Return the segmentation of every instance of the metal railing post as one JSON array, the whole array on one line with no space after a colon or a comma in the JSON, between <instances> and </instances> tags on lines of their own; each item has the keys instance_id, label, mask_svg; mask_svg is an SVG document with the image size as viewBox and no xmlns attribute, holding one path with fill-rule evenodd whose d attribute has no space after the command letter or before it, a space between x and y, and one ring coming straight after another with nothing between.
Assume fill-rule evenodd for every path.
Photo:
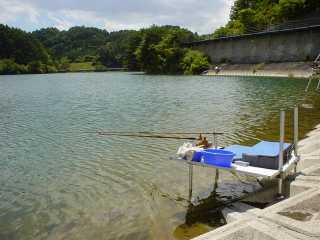
<instances>
[{"instance_id":1,"label":"metal railing post","mask_svg":"<svg viewBox=\"0 0 320 240\"><path fill-rule=\"evenodd\" d=\"M214 145L215 149L218 149L218 138L217 134L214 133Z\"/></svg>"},{"instance_id":2,"label":"metal railing post","mask_svg":"<svg viewBox=\"0 0 320 240\"><path fill-rule=\"evenodd\" d=\"M298 151L299 132L299 115L298 110L299 112L298 106L295 106L294 109L293 113L294 119L294 152L295 157L297 158L295 163L294 172L295 174L297 171L297 165L300 159Z\"/></svg>"},{"instance_id":3,"label":"metal railing post","mask_svg":"<svg viewBox=\"0 0 320 240\"><path fill-rule=\"evenodd\" d=\"M213 134L213 145L215 149L218 149L218 135L222 135L224 133L218 132L217 132L214 130L212 134Z\"/></svg>"},{"instance_id":4,"label":"metal railing post","mask_svg":"<svg viewBox=\"0 0 320 240\"><path fill-rule=\"evenodd\" d=\"M294 150L295 156L298 156L298 149L299 133L299 121L298 110L298 106L295 106L293 111L294 121L294 135L293 133L294 139L293 137Z\"/></svg>"},{"instance_id":5,"label":"metal railing post","mask_svg":"<svg viewBox=\"0 0 320 240\"><path fill-rule=\"evenodd\" d=\"M312 78L310 78L307 85L305 89L305 92L307 92L309 88L312 81Z\"/></svg>"},{"instance_id":6,"label":"metal railing post","mask_svg":"<svg viewBox=\"0 0 320 240\"><path fill-rule=\"evenodd\" d=\"M281 198L283 195L283 153L284 145L285 127L285 111L281 110L280 113L280 134L279 153L279 168L280 175L278 181L278 194Z\"/></svg>"},{"instance_id":7,"label":"metal railing post","mask_svg":"<svg viewBox=\"0 0 320 240\"><path fill-rule=\"evenodd\" d=\"M320 88L320 80L318 80L318 82L316 90L318 91Z\"/></svg>"}]
</instances>

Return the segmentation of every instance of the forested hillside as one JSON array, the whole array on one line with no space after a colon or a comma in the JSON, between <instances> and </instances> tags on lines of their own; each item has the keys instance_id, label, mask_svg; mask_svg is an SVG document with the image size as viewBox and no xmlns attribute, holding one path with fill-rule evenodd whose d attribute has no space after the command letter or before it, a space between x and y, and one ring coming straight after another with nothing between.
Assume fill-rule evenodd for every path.
<instances>
[{"instance_id":1,"label":"forested hillside","mask_svg":"<svg viewBox=\"0 0 320 240\"><path fill-rule=\"evenodd\" d=\"M27 73L33 71L36 67L41 73L41 69L45 69L47 64L50 62L50 57L46 50L40 42L39 40L34 37L30 34L18 29L8 27L0 24L0 72L7 73Z\"/></svg>"},{"instance_id":2,"label":"forested hillside","mask_svg":"<svg viewBox=\"0 0 320 240\"><path fill-rule=\"evenodd\" d=\"M236 0L231 10L230 16L230 20L225 26L218 29L214 32L213 36L216 37L235 35L249 32L260 31L266 29L271 25L279 24L298 19L305 18L312 16L316 16L320 17L320 0Z\"/></svg>"},{"instance_id":3,"label":"forested hillside","mask_svg":"<svg viewBox=\"0 0 320 240\"><path fill-rule=\"evenodd\" d=\"M29 33L3 25L1 25L0 32L1 45L0 66L0 73L4 74L27 73L40 73L74 71L103 71L112 68L124 68L137 71L143 71L154 74L196 74L208 68L208 60L203 54L183 48L182 43L200 39L197 35L188 30L175 26L152 26L148 28L137 31L131 30L124 30L110 33L105 30L89 27L73 27L66 31L61 31L55 28L48 28L42 29Z\"/></svg>"},{"instance_id":4,"label":"forested hillside","mask_svg":"<svg viewBox=\"0 0 320 240\"><path fill-rule=\"evenodd\" d=\"M41 29L32 33L32 35L39 39L42 44L49 50L50 54L56 58L66 57L72 61L78 60L76 58L87 56L93 56L97 55L98 49L106 43L108 35L107 31L96 28L88 27L73 27L66 31L60 31L55 28L51 28Z\"/></svg>"},{"instance_id":5,"label":"forested hillside","mask_svg":"<svg viewBox=\"0 0 320 240\"><path fill-rule=\"evenodd\" d=\"M182 47L182 43L197 40L198 36L188 30L175 26L152 26L149 28L139 30L141 31L125 30L107 33L109 32L95 28L78 27L74 27L66 31L60 31L54 28L43 29L33 32L33 35L40 40L54 59L61 59L70 63L90 62L95 66L100 66L100 68L126 68L130 70L142 70L148 73L157 74L162 73L167 74L190 73L188 74L197 73L207 68L208 64L205 57L198 53L193 58L204 58L198 63L205 63L205 65L200 67L193 64L192 68L187 62L183 62L183 58L186 54L187 50Z\"/></svg>"}]
</instances>

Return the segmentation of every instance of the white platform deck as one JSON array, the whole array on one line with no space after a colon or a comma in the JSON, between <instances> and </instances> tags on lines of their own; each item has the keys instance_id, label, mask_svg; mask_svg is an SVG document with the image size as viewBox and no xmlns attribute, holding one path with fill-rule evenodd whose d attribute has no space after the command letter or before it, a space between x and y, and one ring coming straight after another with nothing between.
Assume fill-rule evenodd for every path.
<instances>
[{"instance_id":1,"label":"white platform deck","mask_svg":"<svg viewBox=\"0 0 320 240\"><path fill-rule=\"evenodd\" d=\"M182 161L188 164L205 167L219 169L245 174L250 176L266 178L275 178L280 174L280 170L269 169L263 168L258 167L248 166L247 167L234 164L231 165L231 168L227 168L219 167L212 165L205 164L200 162L193 162L177 158L176 160ZM286 172L293 168L298 159L295 155L283 166L283 172Z\"/></svg>"}]
</instances>

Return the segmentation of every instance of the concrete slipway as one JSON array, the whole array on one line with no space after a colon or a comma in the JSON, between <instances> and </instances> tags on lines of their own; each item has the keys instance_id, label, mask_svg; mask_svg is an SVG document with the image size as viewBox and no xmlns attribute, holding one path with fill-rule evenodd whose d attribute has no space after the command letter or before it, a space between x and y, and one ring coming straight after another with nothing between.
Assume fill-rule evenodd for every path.
<instances>
[{"instance_id":1,"label":"concrete slipway","mask_svg":"<svg viewBox=\"0 0 320 240\"><path fill-rule=\"evenodd\" d=\"M195 238L194 240L283 240L300 239L311 240L320 239L320 124L315 129L308 134L306 138L299 142L299 153L301 156L301 160L298 165L298 172L295 178L290 184L290 198L273 205L264 209L258 209L243 203L236 203L224 209L223 212L228 224L215 230Z\"/></svg>"}]
</instances>

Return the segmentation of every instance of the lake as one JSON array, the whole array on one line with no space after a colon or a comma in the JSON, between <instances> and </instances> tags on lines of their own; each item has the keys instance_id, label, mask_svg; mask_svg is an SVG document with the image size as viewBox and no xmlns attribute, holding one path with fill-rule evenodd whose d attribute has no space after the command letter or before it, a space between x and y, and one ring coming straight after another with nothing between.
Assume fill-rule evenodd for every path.
<instances>
[{"instance_id":1,"label":"lake","mask_svg":"<svg viewBox=\"0 0 320 240\"><path fill-rule=\"evenodd\" d=\"M43 75L0 76L0 240L34 239L186 239L221 225L219 218L212 216L206 219L194 217L192 226L185 225L187 213L190 209L188 202L188 166L169 159L184 141L179 140L152 139L99 136L96 131L156 131L163 132L192 131L221 131L226 133L219 140L220 146L234 143L253 144L260 140L278 140L279 108L290 110L296 104L300 104L300 135L304 134L318 124L320 119L320 102L319 93L312 91L305 93L306 80L300 79L271 78L179 76L148 76L137 74L111 73L74 73ZM196 167L194 174L194 201L211 196L212 201L223 201L238 197L257 188L256 183L246 178L241 181L235 176L226 172L221 172L218 187L212 195L214 171ZM288 129L292 126L287 118ZM288 131L287 140L292 136Z\"/></svg>"}]
</instances>

